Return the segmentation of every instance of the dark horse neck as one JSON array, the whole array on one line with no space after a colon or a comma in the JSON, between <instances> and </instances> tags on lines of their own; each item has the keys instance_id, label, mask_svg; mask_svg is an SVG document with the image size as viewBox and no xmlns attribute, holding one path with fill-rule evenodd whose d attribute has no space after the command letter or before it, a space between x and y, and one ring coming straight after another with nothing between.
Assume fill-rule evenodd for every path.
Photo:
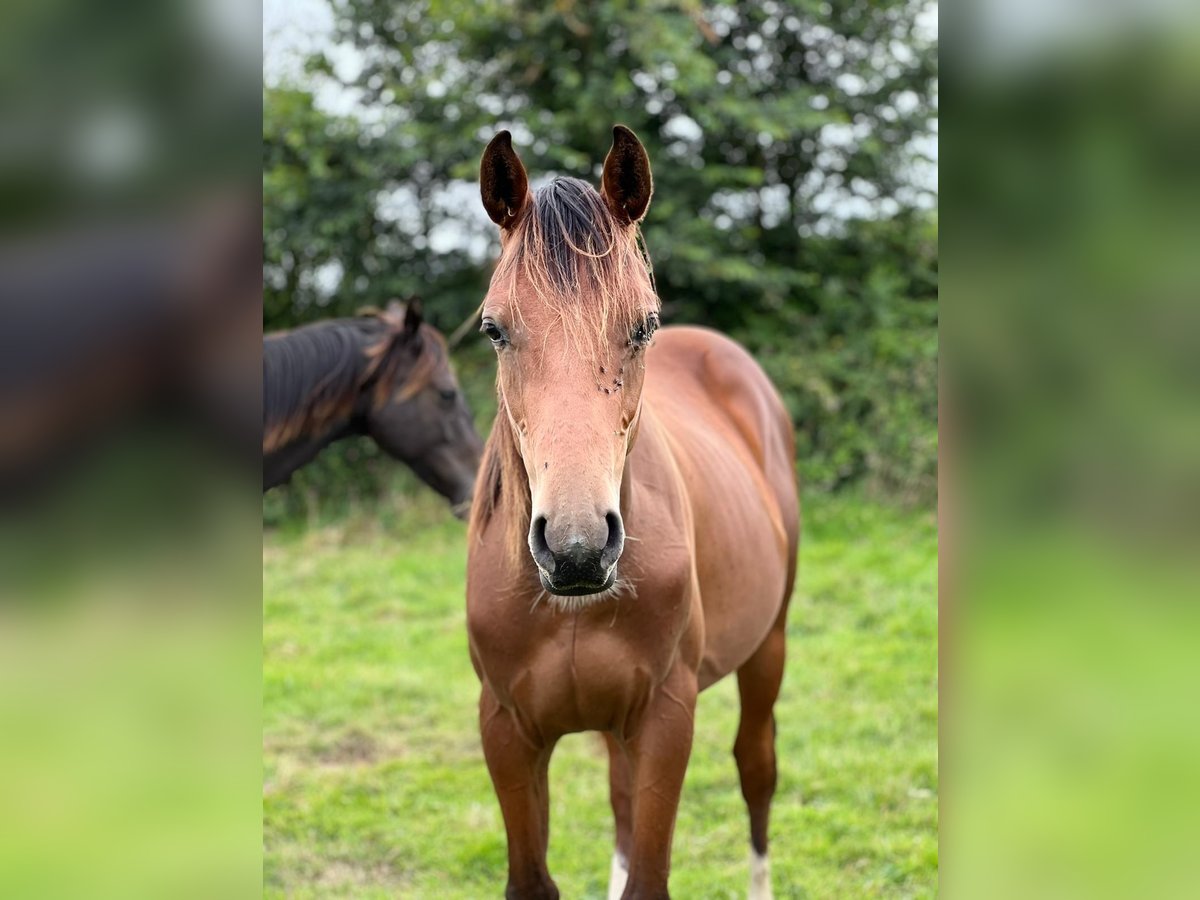
<instances>
[{"instance_id":1,"label":"dark horse neck","mask_svg":"<svg viewBox=\"0 0 1200 900\"><path fill-rule=\"evenodd\" d=\"M332 424L328 431L318 435L298 438L271 452L263 454L263 491L268 490L288 482L295 471L312 461L324 448L341 439L366 433L365 418L356 414Z\"/></svg>"}]
</instances>

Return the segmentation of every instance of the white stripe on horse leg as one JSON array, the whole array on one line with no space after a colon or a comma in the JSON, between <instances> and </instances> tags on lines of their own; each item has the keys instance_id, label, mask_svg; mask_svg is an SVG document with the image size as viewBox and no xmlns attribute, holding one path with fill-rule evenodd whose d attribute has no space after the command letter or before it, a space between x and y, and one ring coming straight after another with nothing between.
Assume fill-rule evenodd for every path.
<instances>
[{"instance_id":1,"label":"white stripe on horse leg","mask_svg":"<svg viewBox=\"0 0 1200 900\"><path fill-rule=\"evenodd\" d=\"M620 900L625 888L628 876L628 868L626 859L619 851L615 851L612 858L608 896L608 900Z\"/></svg>"},{"instance_id":2,"label":"white stripe on horse leg","mask_svg":"<svg viewBox=\"0 0 1200 900\"><path fill-rule=\"evenodd\" d=\"M773 900L773 894L771 886L769 858L767 854L760 855L752 849L750 855L750 879L749 900Z\"/></svg>"}]
</instances>

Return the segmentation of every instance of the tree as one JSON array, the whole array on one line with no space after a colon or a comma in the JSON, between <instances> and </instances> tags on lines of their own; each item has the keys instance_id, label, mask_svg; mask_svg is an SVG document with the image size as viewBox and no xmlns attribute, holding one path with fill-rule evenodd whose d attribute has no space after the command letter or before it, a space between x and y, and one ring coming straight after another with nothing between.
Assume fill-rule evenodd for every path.
<instances>
[{"instance_id":1,"label":"tree","mask_svg":"<svg viewBox=\"0 0 1200 900\"><path fill-rule=\"evenodd\" d=\"M913 173L914 139L928 132L935 114L936 48L914 25L922 5L902 0L811 2L542 3L439 0L385 4L348 0L335 6L338 39L357 50L362 66L341 84L357 94L364 112L353 129L284 94L267 143L271 190L291 203L299 245L285 224L286 241L267 255L289 273L271 310L282 321L314 312L314 272L338 260L346 273L325 309L341 311L411 289L421 291L445 327L470 314L483 296L494 237L474 188L480 149L499 128L509 128L532 175L571 174L596 182L614 121L629 125L643 138L654 165L656 192L644 230L667 320L708 323L743 340L778 380L797 424L803 470L810 481L825 488L865 478L885 489L929 497L936 454L936 221ZM314 79L337 79L334 63L320 56L310 63Z\"/></svg>"}]
</instances>

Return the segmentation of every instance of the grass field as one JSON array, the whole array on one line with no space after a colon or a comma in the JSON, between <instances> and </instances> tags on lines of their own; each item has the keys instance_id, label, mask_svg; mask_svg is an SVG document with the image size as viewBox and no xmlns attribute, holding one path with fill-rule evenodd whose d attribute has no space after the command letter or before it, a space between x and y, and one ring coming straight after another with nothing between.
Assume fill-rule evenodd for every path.
<instances>
[{"instance_id":1,"label":"grass field","mask_svg":"<svg viewBox=\"0 0 1200 900\"><path fill-rule=\"evenodd\" d=\"M436 510L420 510L383 525L367 521L264 537L264 877L267 897L502 897L506 863L503 823L482 759L476 724L478 685L467 655L463 595L465 529ZM807 502L798 583L790 617L788 669L777 711L780 781L773 812L771 855L777 898L930 897L936 895L938 856L936 526L930 513L903 513L850 497L821 497ZM730 678L700 696L697 732L675 836L671 887L678 899L746 896L748 826L731 751L737 717L736 686ZM549 866L565 898L604 897L612 844L605 755L595 735L573 735L560 743L551 768L552 820Z\"/></svg>"}]
</instances>

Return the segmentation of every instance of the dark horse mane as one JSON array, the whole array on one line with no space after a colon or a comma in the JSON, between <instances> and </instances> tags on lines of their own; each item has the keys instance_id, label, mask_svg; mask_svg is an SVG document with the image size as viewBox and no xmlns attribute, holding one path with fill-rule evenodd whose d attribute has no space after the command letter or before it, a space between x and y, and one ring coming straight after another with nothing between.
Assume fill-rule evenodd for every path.
<instances>
[{"instance_id":1,"label":"dark horse mane","mask_svg":"<svg viewBox=\"0 0 1200 900\"><path fill-rule=\"evenodd\" d=\"M447 354L444 340L432 327L422 324L415 333L406 332L402 312L366 310L357 317L324 321L264 337L263 453L271 453L299 438L320 436L352 413L363 390L373 385L372 406L381 407L396 390L402 400L415 394L426 384L437 362Z\"/></svg>"}]
</instances>

